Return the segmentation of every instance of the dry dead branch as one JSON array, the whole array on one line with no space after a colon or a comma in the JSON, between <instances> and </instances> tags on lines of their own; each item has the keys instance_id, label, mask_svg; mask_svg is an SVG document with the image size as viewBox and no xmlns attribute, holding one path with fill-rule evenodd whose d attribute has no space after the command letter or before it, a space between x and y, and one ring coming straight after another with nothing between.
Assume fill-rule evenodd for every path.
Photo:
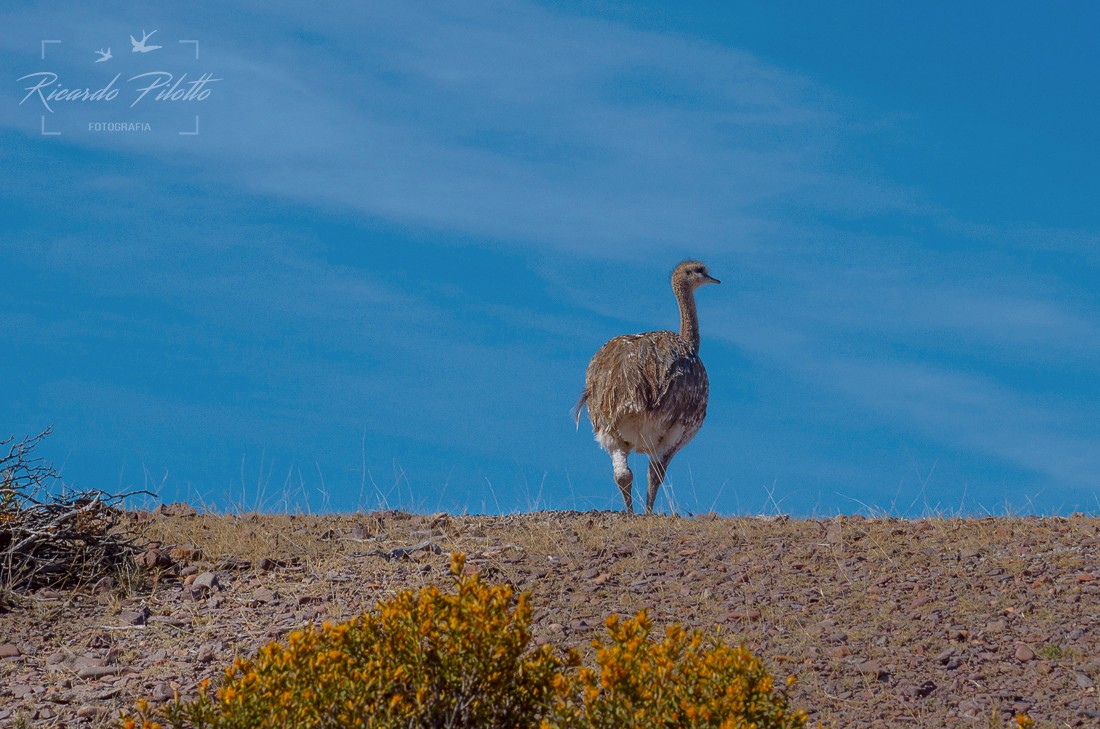
<instances>
[{"instance_id":1,"label":"dry dead branch","mask_svg":"<svg viewBox=\"0 0 1100 729\"><path fill-rule=\"evenodd\" d=\"M14 436L0 442L0 598L46 586L67 588L90 583L108 575L115 575L133 565L133 557L141 548L138 536L118 527L125 517L120 503L132 494L113 495L99 490L78 490L64 485L51 465L33 451L50 432L48 428L39 434L16 441Z\"/></svg>"}]
</instances>

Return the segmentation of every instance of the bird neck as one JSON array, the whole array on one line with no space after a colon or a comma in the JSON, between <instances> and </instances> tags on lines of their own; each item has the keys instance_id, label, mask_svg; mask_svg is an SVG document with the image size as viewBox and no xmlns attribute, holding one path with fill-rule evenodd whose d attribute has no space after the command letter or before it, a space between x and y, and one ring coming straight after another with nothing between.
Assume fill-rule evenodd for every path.
<instances>
[{"instance_id":1,"label":"bird neck","mask_svg":"<svg viewBox=\"0 0 1100 729\"><path fill-rule=\"evenodd\" d=\"M700 342L698 319L693 289L685 283L678 283L672 286L679 305L681 323L680 334L681 338L690 344L693 353L698 353Z\"/></svg>"}]
</instances>

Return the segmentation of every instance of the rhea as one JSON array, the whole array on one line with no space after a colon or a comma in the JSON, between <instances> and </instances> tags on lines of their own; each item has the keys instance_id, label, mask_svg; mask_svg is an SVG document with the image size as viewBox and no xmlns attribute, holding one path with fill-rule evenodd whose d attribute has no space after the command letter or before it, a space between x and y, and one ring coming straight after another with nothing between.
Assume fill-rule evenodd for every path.
<instances>
[{"instance_id":1,"label":"rhea","mask_svg":"<svg viewBox=\"0 0 1100 729\"><path fill-rule=\"evenodd\" d=\"M632 486L633 474L627 462L631 451L648 454L649 462L645 512L650 515L670 461L698 432L706 416L709 388L707 373L699 356L700 339L695 292L702 284L719 283L699 261L683 261L672 271L671 284L679 306L680 332L658 331L614 337L601 347L588 364L584 391L573 411L578 428L581 409L587 406L596 440L611 456L615 479L623 498L626 511L633 513Z\"/></svg>"}]
</instances>

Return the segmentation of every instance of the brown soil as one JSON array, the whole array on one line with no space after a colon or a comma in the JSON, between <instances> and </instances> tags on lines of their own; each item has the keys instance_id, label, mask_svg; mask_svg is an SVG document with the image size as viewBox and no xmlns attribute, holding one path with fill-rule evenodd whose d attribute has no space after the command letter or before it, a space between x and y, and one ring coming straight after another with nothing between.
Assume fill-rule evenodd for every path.
<instances>
[{"instance_id":1,"label":"brown soil","mask_svg":"<svg viewBox=\"0 0 1100 729\"><path fill-rule=\"evenodd\" d=\"M63 593L39 591L0 619L0 667L0 726L106 726L140 697L160 702L177 691L188 696L201 678L216 679L233 659L310 621L338 621L356 615L395 591L448 580L449 550L464 551L490 580L507 581L534 596L537 640L587 648L608 614L648 610L658 625L679 621L689 627L719 626L727 640L745 642L778 676L797 675L792 701L825 727L1007 727L1016 712L1026 712L1042 727L1100 727L1100 519L1083 517L892 520L851 517L821 520L632 517L609 513L540 513L505 516L414 516L393 512L347 516L246 516L172 515L141 518L139 529L165 546L143 558L152 564L119 584ZM444 553L427 548L390 560L388 551L428 542Z\"/></svg>"}]
</instances>

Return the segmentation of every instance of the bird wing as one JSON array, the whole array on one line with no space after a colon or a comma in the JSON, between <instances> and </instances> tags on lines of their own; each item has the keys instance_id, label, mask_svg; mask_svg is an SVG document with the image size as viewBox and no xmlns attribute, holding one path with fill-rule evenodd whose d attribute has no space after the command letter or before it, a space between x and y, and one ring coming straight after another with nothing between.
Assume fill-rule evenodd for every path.
<instances>
[{"instance_id":1,"label":"bird wing","mask_svg":"<svg viewBox=\"0 0 1100 729\"><path fill-rule=\"evenodd\" d=\"M662 331L616 337L603 346L592 359L587 372L585 393L581 403L586 402L596 427L612 427L623 417L635 414L648 414L660 417L696 419L700 422L705 415L709 387L705 370L700 359L691 350L689 345L673 332Z\"/></svg>"}]
</instances>

